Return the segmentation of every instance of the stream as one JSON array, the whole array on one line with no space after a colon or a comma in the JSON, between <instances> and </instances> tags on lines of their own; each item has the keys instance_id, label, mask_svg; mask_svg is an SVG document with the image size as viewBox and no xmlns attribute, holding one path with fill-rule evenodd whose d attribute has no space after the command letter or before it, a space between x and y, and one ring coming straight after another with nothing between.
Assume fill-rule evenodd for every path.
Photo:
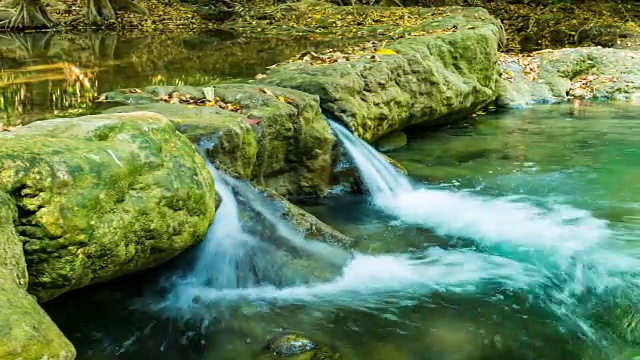
<instances>
[{"instance_id":1,"label":"stream","mask_svg":"<svg viewBox=\"0 0 640 360\"><path fill-rule=\"evenodd\" d=\"M640 108L622 104L589 104L585 113L575 114L566 103L481 116L473 122L428 132L410 130L408 146L387 154L407 168L410 176L402 175L371 148L336 123L330 124L360 175L366 194L339 193L302 207L325 222L357 240L352 252L301 240L289 223L269 216L269 204L249 186L210 167L222 201L215 220L202 244L161 268L65 294L42 305L77 348L79 359L235 359L257 359L268 339L284 332L298 332L326 345L346 359L450 360L529 359L634 359L640 356L638 287L640 224ZM97 112L100 106L83 102L83 94L124 87L220 81L229 78L246 78L305 49L329 47L336 43L289 42L286 48L271 49L275 43L251 43L226 35L207 36L208 43L197 37L173 39L130 39L103 35L78 38L3 38L2 68L18 68L73 60L84 69L97 68L95 77L71 77L46 80L35 76L5 87L1 120L9 126L47 117ZM297 253L296 258L272 245L271 236ZM258 213L269 226L269 236L253 219ZM134 49L143 49L148 58L137 58ZM217 73L217 79L203 77L205 73ZM233 61L219 61L234 52ZM182 51L166 51L170 45ZM250 53L251 62L242 61Z\"/></svg>"},{"instance_id":2,"label":"stream","mask_svg":"<svg viewBox=\"0 0 640 360\"><path fill-rule=\"evenodd\" d=\"M81 359L135 359L152 354L155 359L255 359L268 338L284 331L298 332L329 345L347 359L628 359L637 356L637 281L640 202L637 179L640 153L635 143L640 139L640 109L618 105L594 104L586 115L571 116L568 105L550 105L484 116L471 126L456 126L429 133L412 132L408 146L389 154L409 169L410 178L395 170L373 150L336 123L332 125L360 172L367 194L337 194L321 202L305 205L305 209L358 241L353 258L333 280L314 282L288 273L285 262L270 268L278 258L262 255L263 270L226 266L209 260L242 256L249 253L240 241L224 250L224 243L248 234L239 224L242 215L224 217L252 204L250 187L216 173L222 203L216 224L228 234L206 240L193 254L186 254L168 267L109 284L78 290L45 304L45 308L75 344ZM247 279L246 274L262 274L260 281L227 282L223 279ZM326 259L337 258L311 246L309 252ZM262 241L253 234L245 244ZM215 277L231 270L234 275ZM293 243L296 236L283 234Z\"/></svg>"}]
</instances>

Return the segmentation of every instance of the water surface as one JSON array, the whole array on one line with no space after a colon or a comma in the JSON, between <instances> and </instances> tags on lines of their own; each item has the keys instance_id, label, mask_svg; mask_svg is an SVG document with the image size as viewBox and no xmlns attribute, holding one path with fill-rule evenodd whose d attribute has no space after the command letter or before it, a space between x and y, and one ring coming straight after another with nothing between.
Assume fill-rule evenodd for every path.
<instances>
[{"instance_id":1,"label":"water surface","mask_svg":"<svg viewBox=\"0 0 640 360\"><path fill-rule=\"evenodd\" d=\"M389 154L408 168L411 179L392 188L379 187L369 195L341 194L305 208L331 225L357 239L356 256L336 279L319 283L294 283L227 290L199 285L191 289L199 300L186 308L162 307L175 289L173 274L183 273L202 257L203 247L197 248L163 269L107 284L74 291L44 305L78 349L80 359L255 359L266 339L284 331L297 331L329 345L346 359L629 359L638 355L636 269L636 243L640 238L640 184L636 180L640 174L640 107L593 105L583 114L573 116L566 105L551 105L482 117L472 126L453 127L430 133L411 132L408 146Z\"/></svg>"},{"instance_id":2,"label":"water surface","mask_svg":"<svg viewBox=\"0 0 640 360\"><path fill-rule=\"evenodd\" d=\"M140 88L153 85L204 85L228 81L245 82L266 71L267 66L286 60L304 51L317 51L363 42L357 38L324 38L266 36L248 38L222 31L212 31L194 34L137 34L133 32L124 34L106 33L67 34L44 32L20 34L4 33L0 38L0 125L19 125L46 118L84 115L99 112L104 108L104 104L96 104L92 101L101 93L122 88Z\"/></svg>"}]
</instances>

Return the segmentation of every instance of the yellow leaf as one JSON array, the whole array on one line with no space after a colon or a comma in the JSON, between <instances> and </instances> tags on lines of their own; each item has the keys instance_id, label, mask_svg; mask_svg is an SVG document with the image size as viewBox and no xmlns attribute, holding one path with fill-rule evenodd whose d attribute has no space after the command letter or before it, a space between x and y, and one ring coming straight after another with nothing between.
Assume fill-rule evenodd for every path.
<instances>
[{"instance_id":1,"label":"yellow leaf","mask_svg":"<svg viewBox=\"0 0 640 360\"><path fill-rule=\"evenodd\" d=\"M385 48L381 48L374 52L376 53L373 54L382 55L393 55L398 54L393 50Z\"/></svg>"},{"instance_id":2,"label":"yellow leaf","mask_svg":"<svg viewBox=\"0 0 640 360\"><path fill-rule=\"evenodd\" d=\"M276 95L268 89L265 88L261 88L258 90L270 96L275 97L276 97Z\"/></svg>"}]
</instances>

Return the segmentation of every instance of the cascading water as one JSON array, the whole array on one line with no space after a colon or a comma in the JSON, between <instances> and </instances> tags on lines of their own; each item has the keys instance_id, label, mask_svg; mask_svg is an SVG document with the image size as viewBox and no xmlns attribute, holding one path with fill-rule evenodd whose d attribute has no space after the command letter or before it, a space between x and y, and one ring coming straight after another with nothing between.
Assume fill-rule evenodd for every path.
<instances>
[{"instance_id":1,"label":"cascading water","mask_svg":"<svg viewBox=\"0 0 640 360\"><path fill-rule=\"evenodd\" d=\"M401 223L428 228L442 236L462 237L471 241L474 249L489 252L534 266L540 274L545 274L549 280L540 283L546 285L545 296L550 299L538 299L559 314L567 318L576 317L577 297L610 290L615 291L631 286L637 286L633 275L640 267L640 262L634 257L609 249L615 235L608 229L606 221L595 218L588 212L565 205L552 203L537 205L518 197L492 198L467 192L431 188L423 184L412 184L407 177L390 164L371 146L334 121L328 120L331 127L352 158L360 174L364 186L369 192L373 204L383 211L398 218Z\"/></svg>"},{"instance_id":2,"label":"cascading water","mask_svg":"<svg viewBox=\"0 0 640 360\"><path fill-rule=\"evenodd\" d=\"M268 301L274 304L313 303L327 306L376 307L390 304L407 305L434 291L472 292L493 284L512 289L523 289L544 279L533 268L502 257L467 251L432 248L418 255L392 254L374 256L361 254L350 256L343 250L326 244L304 240L288 223L274 215L276 213L265 198L248 184L232 178L220 172L203 156L215 180L220 203L215 220L210 227L199 250L195 266L187 277L179 281L173 292L159 307L194 315L193 304L222 306L235 304L239 301ZM284 253L283 249L292 248L308 257L320 259L319 268L343 268L329 279L315 277L300 282L298 278L278 282L278 278L287 277L286 269L303 270L296 265L296 259ZM243 202L249 214L259 214L276 231L266 232L260 227L252 229L242 222L243 212L239 202ZM400 184L409 187L408 179L397 178L398 183L389 183L379 188L390 193ZM309 262L299 265L316 275L320 270L309 269ZM384 169L386 164L374 164L377 168ZM391 300L383 294L395 294ZM211 316L210 308L206 309L206 316ZM274 235L281 239L268 239Z\"/></svg>"}]
</instances>

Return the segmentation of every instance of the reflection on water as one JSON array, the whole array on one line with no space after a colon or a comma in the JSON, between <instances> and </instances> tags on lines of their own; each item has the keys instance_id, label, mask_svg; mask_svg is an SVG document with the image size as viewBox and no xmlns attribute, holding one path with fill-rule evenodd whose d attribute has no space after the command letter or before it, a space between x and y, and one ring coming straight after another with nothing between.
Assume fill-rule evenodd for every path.
<instances>
[{"instance_id":1,"label":"reflection on water","mask_svg":"<svg viewBox=\"0 0 640 360\"><path fill-rule=\"evenodd\" d=\"M58 116L76 116L94 112L92 102L97 94L121 88L137 88L153 85L203 85L233 79L243 82L264 71L266 67L289 58L305 50L318 51L331 47L348 45L359 39L330 39L288 38L268 37L257 39L245 39L226 32L213 32L185 35L164 34L150 35L94 33L82 34L62 34L47 32L22 34L4 33L0 35L0 124L9 125L25 124L40 119Z\"/></svg>"}]
</instances>

